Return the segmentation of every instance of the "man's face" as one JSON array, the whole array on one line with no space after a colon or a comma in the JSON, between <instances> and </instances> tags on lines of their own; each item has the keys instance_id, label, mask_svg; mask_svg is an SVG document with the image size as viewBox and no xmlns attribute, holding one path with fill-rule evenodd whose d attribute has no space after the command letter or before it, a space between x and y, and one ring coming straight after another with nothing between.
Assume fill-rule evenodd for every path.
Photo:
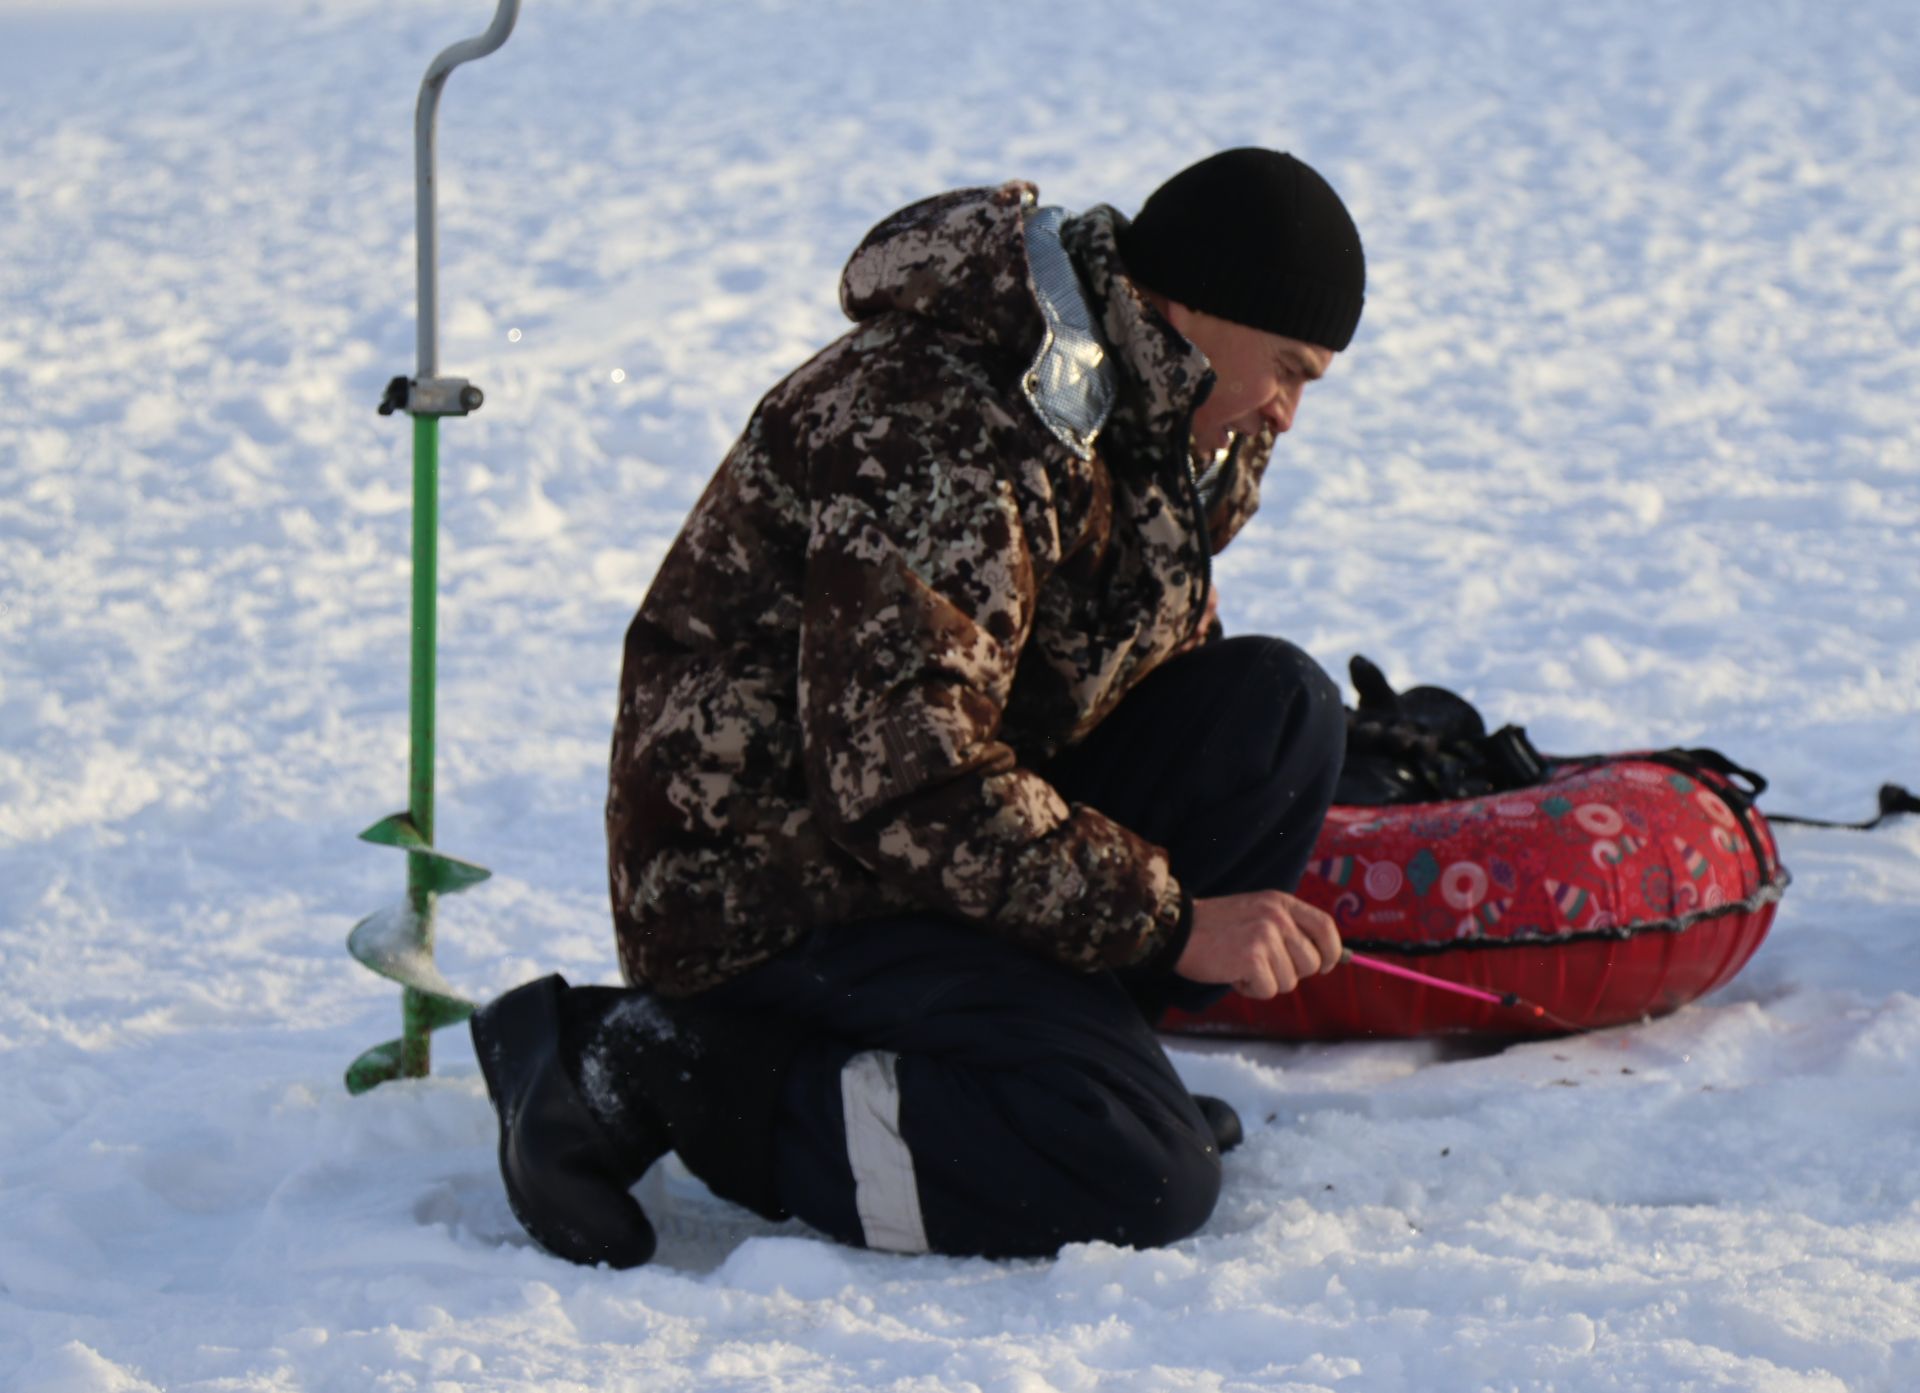
<instances>
[{"instance_id":1,"label":"man's face","mask_svg":"<svg viewBox=\"0 0 1920 1393\"><path fill-rule=\"evenodd\" d=\"M1231 434L1256 435L1265 427L1280 435L1292 427L1305 385L1323 376L1337 355L1324 347L1253 328L1171 302L1166 305L1167 320L1207 357L1217 378L1214 388L1193 418L1192 434L1196 447L1207 454L1223 447Z\"/></svg>"}]
</instances>

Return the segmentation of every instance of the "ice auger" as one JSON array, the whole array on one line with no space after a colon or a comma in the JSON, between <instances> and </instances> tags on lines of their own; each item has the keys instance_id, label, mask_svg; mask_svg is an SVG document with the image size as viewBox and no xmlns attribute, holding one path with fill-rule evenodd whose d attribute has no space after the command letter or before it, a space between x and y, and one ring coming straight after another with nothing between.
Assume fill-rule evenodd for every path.
<instances>
[{"instance_id":1,"label":"ice auger","mask_svg":"<svg viewBox=\"0 0 1920 1393\"><path fill-rule=\"evenodd\" d=\"M465 379L440 376L437 340L437 237L435 223L435 126L440 95L451 72L461 64L493 52L506 42L517 20L520 0L500 0L491 25L482 35L449 46L429 64L417 101L415 123L418 303L416 376L392 379L378 408L383 416L402 410L413 418L412 605L409 801L408 810L385 817L361 834L362 840L403 850L408 858L406 898L360 921L349 934L348 949L362 964L402 986L402 1035L363 1052L346 1070L347 1090L358 1095L390 1079L423 1077L429 1072L431 1031L466 1019L475 1008L441 976L433 956L436 899L485 880L490 871L442 852L434 844L434 780L439 418L465 415L482 405L483 393Z\"/></svg>"}]
</instances>

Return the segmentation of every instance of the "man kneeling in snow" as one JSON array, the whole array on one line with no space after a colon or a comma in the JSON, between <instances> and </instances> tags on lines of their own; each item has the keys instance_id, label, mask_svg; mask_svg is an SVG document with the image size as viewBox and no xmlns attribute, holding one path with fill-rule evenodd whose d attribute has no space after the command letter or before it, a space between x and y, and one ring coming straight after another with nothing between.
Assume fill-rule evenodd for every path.
<instances>
[{"instance_id":1,"label":"man kneeling in snow","mask_svg":"<svg viewBox=\"0 0 1920 1393\"><path fill-rule=\"evenodd\" d=\"M771 1217L793 1215L847 1243L902 1252L1037 1256L1081 1240L1157 1246L1190 1235L1210 1214L1238 1123L1225 1103L1188 1094L1150 1028L1168 1005L1200 1006L1229 989L1265 999L1336 965L1340 940L1329 917L1292 897L1340 773L1345 727L1335 684L1292 644L1257 636L1211 642L1211 560L1252 514L1273 442L1358 324L1365 277L1359 234L1332 188L1290 155L1244 148L1212 156L1163 184L1131 223L1109 206L1070 216L1019 184L938 195L883 220L849 260L840 294L855 327L769 392L691 514L628 632L607 808L612 895L625 988L573 988L554 976L514 990L476 1015L472 1033L501 1125L501 1165L514 1212L541 1246L571 1260L631 1266L652 1256L655 1234L628 1188L669 1149L717 1194Z\"/></svg>"}]
</instances>

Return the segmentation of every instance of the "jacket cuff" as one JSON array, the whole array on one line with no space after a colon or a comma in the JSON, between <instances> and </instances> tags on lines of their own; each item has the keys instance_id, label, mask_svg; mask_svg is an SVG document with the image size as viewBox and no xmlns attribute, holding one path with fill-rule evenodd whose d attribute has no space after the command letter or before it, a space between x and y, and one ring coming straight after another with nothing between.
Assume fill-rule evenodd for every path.
<instances>
[{"instance_id":1,"label":"jacket cuff","mask_svg":"<svg viewBox=\"0 0 1920 1393\"><path fill-rule=\"evenodd\" d=\"M1156 976L1173 974L1175 965L1186 950L1192 931L1194 910L1192 898L1184 889L1179 889L1178 919L1167 932L1165 940L1137 964L1134 970L1146 974Z\"/></svg>"}]
</instances>

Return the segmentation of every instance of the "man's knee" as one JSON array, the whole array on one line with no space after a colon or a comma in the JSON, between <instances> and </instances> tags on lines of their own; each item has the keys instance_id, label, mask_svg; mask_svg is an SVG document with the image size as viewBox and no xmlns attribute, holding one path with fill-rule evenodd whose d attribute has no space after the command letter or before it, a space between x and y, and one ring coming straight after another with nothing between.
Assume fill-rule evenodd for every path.
<instances>
[{"instance_id":1,"label":"man's knee","mask_svg":"<svg viewBox=\"0 0 1920 1393\"><path fill-rule=\"evenodd\" d=\"M1316 756L1337 766L1345 751L1345 714L1342 694L1337 683L1309 654L1288 640L1266 636L1239 636L1216 643L1222 663L1231 669L1226 679L1241 709L1268 723L1279 723L1280 748L1289 754Z\"/></svg>"},{"instance_id":2,"label":"man's knee","mask_svg":"<svg viewBox=\"0 0 1920 1393\"><path fill-rule=\"evenodd\" d=\"M1050 1255L1072 1242L1102 1242L1139 1248L1164 1247L1191 1236L1208 1221L1218 1200L1223 1177L1219 1152L1203 1139L1185 1137L1155 1148L1115 1148L1108 1152L1098 1176L1083 1176L1076 1204L1062 1204L1057 1194L1045 1205L1029 1205L1027 1213L1043 1220L1005 1245L1000 1256Z\"/></svg>"},{"instance_id":3,"label":"man's knee","mask_svg":"<svg viewBox=\"0 0 1920 1393\"><path fill-rule=\"evenodd\" d=\"M1099 1241L1144 1248L1170 1244L1191 1235L1210 1218L1221 1187L1221 1160L1209 1126L1175 1077L1095 1078L1081 1065L1062 1061L1029 1069L1019 1085L1002 1093L1000 1105L1023 1123L1023 1175L1007 1175L1008 1193L1023 1193L1028 1215L1044 1215L1047 1221L1028 1238L1028 1252L1051 1252L1068 1243Z\"/></svg>"},{"instance_id":4,"label":"man's knee","mask_svg":"<svg viewBox=\"0 0 1920 1393\"><path fill-rule=\"evenodd\" d=\"M1220 1154L1210 1143L1199 1138L1185 1138L1165 1148L1158 1157L1135 1156L1133 1163L1144 1166L1138 1181L1139 1202L1121 1208L1114 1216L1114 1232L1103 1236L1113 1243L1145 1248L1165 1246L1188 1237L1201 1228L1213 1212L1220 1193L1222 1174Z\"/></svg>"},{"instance_id":5,"label":"man's knee","mask_svg":"<svg viewBox=\"0 0 1920 1393\"><path fill-rule=\"evenodd\" d=\"M1321 753L1324 764L1329 767L1328 780L1337 779L1339 768L1344 759L1346 736L1346 716L1342 693L1337 683L1310 655L1283 640L1273 640L1284 648L1297 674L1303 747Z\"/></svg>"}]
</instances>

